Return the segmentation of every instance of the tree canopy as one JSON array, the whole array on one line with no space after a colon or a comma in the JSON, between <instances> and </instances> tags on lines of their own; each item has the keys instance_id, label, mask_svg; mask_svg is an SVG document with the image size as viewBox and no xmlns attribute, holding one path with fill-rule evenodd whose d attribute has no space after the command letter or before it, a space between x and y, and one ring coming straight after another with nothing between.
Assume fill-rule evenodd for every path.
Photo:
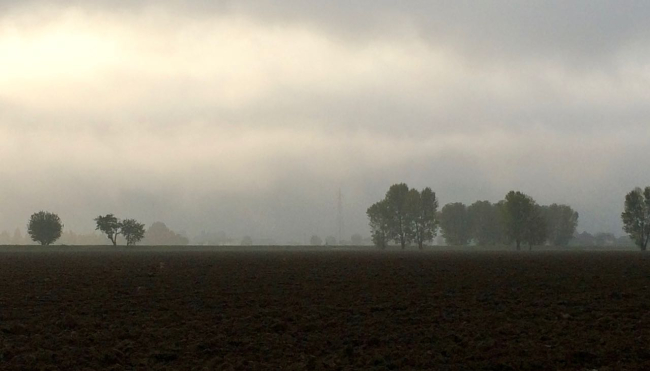
<instances>
[{"instance_id":1,"label":"tree canopy","mask_svg":"<svg viewBox=\"0 0 650 371\"><path fill-rule=\"evenodd\" d=\"M472 239L480 246L500 244L504 242L503 229L503 223L501 215L500 209L504 203L493 204L488 201L477 201L467 208L467 211L470 222Z\"/></svg>"},{"instance_id":2,"label":"tree canopy","mask_svg":"<svg viewBox=\"0 0 650 371\"><path fill-rule=\"evenodd\" d=\"M117 238L121 231L121 221L112 214L108 214L102 217L101 215L94 219L96 223L96 230L100 230L102 233L106 234L108 238L112 243L115 247L117 244Z\"/></svg>"},{"instance_id":3,"label":"tree canopy","mask_svg":"<svg viewBox=\"0 0 650 371\"><path fill-rule=\"evenodd\" d=\"M428 186L419 192L415 189L410 189L407 198L407 219L410 226L409 231L410 235L409 239L417 243L419 249L422 250L424 243L432 240L437 234L438 222L436 218L438 203L435 193Z\"/></svg>"},{"instance_id":4,"label":"tree canopy","mask_svg":"<svg viewBox=\"0 0 650 371\"><path fill-rule=\"evenodd\" d=\"M633 239L635 243L642 251L646 251L650 236L650 186L644 189L636 188L627 194L625 198L624 211L621 215L625 232Z\"/></svg>"},{"instance_id":5,"label":"tree canopy","mask_svg":"<svg viewBox=\"0 0 650 371\"><path fill-rule=\"evenodd\" d=\"M531 197L519 191L511 191L506 195L502 210L503 219L506 235L509 241L515 243L517 250L521 248L521 243L527 243L531 247L535 244L542 244L546 239L546 226L541 209Z\"/></svg>"},{"instance_id":6,"label":"tree canopy","mask_svg":"<svg viewBox=\"0 0 650 371\"><path fill-rule=\"evenodd\" d=\"M445 205L442 209L439 216L442 235L448 244L455 246L461 246L468 245L471 239L471 227L469 215L466 206L461 203L457 202Z\"/></svg>"},{"instance_id":7,"label":"tree canopy","mask_svg":"<svg viewBox=\"0 0 650 371\"><path fill-rule=\"evenodd\" d=\"M142 240L145 234L145 225L136 221L135 219L126 219L122 221L120 230L122 234L126 240L128 246L132 246L141 240Z\"/></svg>"},{"instance_id":8,"label":"tree canopy","mask_svg":"<svg viewBox=\"0 0 650 371\"><path fill-rule=\"evenodd\" d=\"M542 210L547 228L547 238L550 243L555 246L567 246L575 234L578 223L579 214L567 205L553 204L549 206L543 206Z\"/></svg>"},{"instance_id":9,"label":"tree canopy","mask_svg":"<svg viewBox=\"0 0 650 371\"><path fill-rule=\"evenodd\" d=\"M58 215L48 212L42 211L35 213L31 216L27 227L28 229L28 233L33 241L40 243L42 245L49 245L59 239L62 233L63 225Z\"/></svg>"},{"instance_id":10,"label":"tree canopy","mask_svg":"<svg viewBox=\"0 0 650 371\"><path fill-rule=\"evenodd\" d=\"M409 188L405 183L401 183L390 186L385 198L386 206L389 218L389 237L399 243L403 250L410 241L411 234L408 213L408 201Z\"/></svg>"},{"instance_id":11,"label":"tree canopy","mask_svg":"<svg viewBox=\"0 0 650 371\"><path fill-rule=\"evenodd\" d=\"M98 217L94 219L96 223L96 230L99 230L107 236L115 247L117 244L117 239L120 234L125 238L127 246L132 246L144 238L145 232L145 228L144 224L138 222L134 219L125 219L123 222L112 214L106 214L108 215Z\"/></svg>"},{"instance_id":12,"label":"tree canopy","mask_svg":"<svg viewBox=\"0 0 650 371\"><path fill-rule=\"evenodd\" d=\"M386 202L382 200L369 207L367 211L371 232L371 237L374 244L378 247L383 249L386 248L390 239L390 225L388 211Z\"/></svg>"},{"instance_id":13,"label":"tree canopy","mask_svg":"<svg viewBox=\"0 0 650 371\"><path fill-rule=\"evenodd\" d=\"M424 188L421 192L416 189L410 189L405 183L399 183L391 186L387 192L385 198L369 207L367 211L373 243L377 246L384 249L391 240L400 245L402 249L412 242L416 243L421 250L425 243L431 241L436 235L438 226L436 217L438 205L438 201L434 192L429 188Z\"/></svg>"}]
</instances>

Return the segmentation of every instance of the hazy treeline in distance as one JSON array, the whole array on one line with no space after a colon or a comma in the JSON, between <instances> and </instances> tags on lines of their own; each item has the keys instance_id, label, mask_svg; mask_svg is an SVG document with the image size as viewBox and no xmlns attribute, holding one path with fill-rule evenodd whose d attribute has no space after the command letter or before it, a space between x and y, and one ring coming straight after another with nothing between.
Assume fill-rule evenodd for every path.
<instances>
[{"instance_id":1,"label":"hazy treeline in distance","mask_svg":"<svg viewBox=\"0 0 650 371\"><path fill-rule=\"evenodd\" d=\"M32 214L25 235L18 228L11 234L6 231L0 232L0 245L28 245L38 243L45 245L56 243L60 245L107 245L107 238L113 245L184 246L190 244L199 245L310 245L317 246L349 245L353 246L374 245L380 248L396 245L403 249L412 244L420 249L433 245L462 246L514 246L518 250L526 245L530 250L534 246L565 246L638 247L644 251L650 241L650 187L634 189L625 196L624 211L621 215L627 236L618 237L610 233L577 233L579 214L568 205L554 204L541 206L531 197L519 191L509 191L503 200L493 203L486 201L477 201L468 206L460 202L447 203L439 211L439 202L435 193L428 187L420 191L400 182L390 187L383 199L370 206L367 211L371 235L365 238L357 233L346 239L327 235L324 239L314 233L308 241L300 242L293 241L281 244L271 239L255 239L248 235L238 238L230 237L224 232L215 233L203 232L191 240L186 234L173 231L162 222L154 222L146 230L144 224L132 219L121 220L111 214L95 218L98 232L78 234L70 230L63 232L63 224L57 214L42 211Z\"/></svg>"},{"instance_id":2,"label":"hazy treeline in distance","mask_svg":"<svg viewBox=\"0 0 650 371\"><path fill-rule=\"evenodd\" d=\"M428 244L432 244L439 232L449 246L478 245L482 246L513 245L519 251L524 244L530 249L534 246L551 246L564 247L569 246L572 241L592 245L597 242L604 246L637 246L642 250L646 250L650 237L650 186L643 190L638 187L625 196L625 210L621 215L628 238L618 238L610 234L599 234L595 237L585 233L577 234L577 230L579 214L568 205L553 204L549 205L540 205L530 196L518 191L509 191L503 200L493 204L488 201L478 201L469 206L459 202L450 203L438 210L439 204L435 193L428 187L421 191L409 188L405 183L391 185L383 199L370 206L367 211L373 242L378 248L385 248L391 244L398 245L403 249L412 244L421 249Z\"/></svg>"}]
</instances>

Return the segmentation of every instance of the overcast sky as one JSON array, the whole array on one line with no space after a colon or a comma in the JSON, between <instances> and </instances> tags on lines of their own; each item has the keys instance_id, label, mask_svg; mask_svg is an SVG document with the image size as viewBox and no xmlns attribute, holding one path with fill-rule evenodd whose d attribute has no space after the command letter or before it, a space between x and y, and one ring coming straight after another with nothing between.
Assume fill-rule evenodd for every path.
<instances>
[{"instance_id":1,"label":"overcast sky","mask_svg":"<svg viewBox=\"0 0 650 371\"><path fill-rule=\"evenodd\" d=\"M0 1L0 229L23 228L32 212L43 210L59 213L67 228L82 232L94 230L94 216L109 213L138 219L148 224L160 220L178 232L224 231L229 234L302 241L313 234L336 235L336 198L339 187L343 194L345 234L368 233L365 208L382 197L392 183L405 182L416 188L431 186L443 203L502 199L509 190L522 190L542 204L569 203L580 213L580 230L622 233L620 219L625 192L650 183L650 1L385 1L205 1L72 1Z\"/></svg>"}]
</instances>

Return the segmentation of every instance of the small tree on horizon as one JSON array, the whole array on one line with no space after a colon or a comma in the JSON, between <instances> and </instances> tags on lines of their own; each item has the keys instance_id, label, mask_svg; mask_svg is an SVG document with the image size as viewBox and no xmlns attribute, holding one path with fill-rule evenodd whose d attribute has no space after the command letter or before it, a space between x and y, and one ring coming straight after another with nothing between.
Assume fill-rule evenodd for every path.
<instances>
[{"instance_id":1,"label":"small tree on horizon","mask_svg":"<svg viewBox=\"0 0 650 371\"><path fill-rule=\"evenodd\" d=\"M121 224L119 219L112 214L108 214L105 216L101 216L101 215L94 219L96 223L96 230L99 230L106 235L111 242L112 242L113 246L117 246L117 238L121 231Z\"/></svg>"},{"instance_id":2,"label":"small tree on horizon","mask_svg":"<svg viewBox=\"0 0 650 371\"><path fill-rule=\"evenodd\" d=\"M541 209L531 197L519 191L511 191L505 196L505 201L501 207L506 235L510 242L514 242L518 251L523 243L528 243L530 247L535 244L543 243L546 239L546 227L544 219L541 214Z\"/></svg>"},{"instance_id":3,"label":"small tree on horizon","mask_svg":"<svg viewBox=\"0 0 650 371\"><path fill-rule=\"evenodd\" d=\"M646 251L650 237L650 186L644 189L636 188L625 196L624 211L621 215L624 230L642 251Z\"/></svg>"},{"instance_id":4,"label":"small tree on horizon","mask_svg":"<svg viewBox=\"0 0 650 371\"><path fill-rule=\"evenodd\" d=\"M470 221L472 238L478 246L497 245L503 243L503 223L500 211L501 203L493 204L488 201L478 201L467 207L468 216Z\"/></svg>"},{"instance_id":5,"label":"small tree on horizon","mask_svg":"<svg viewBox=\"0 0 650 371\"><path fill-rule=\"evenodd\" d=\"M407 198L407 219L410 225L408 229L410 235L409 239L417 243L419 249L423 251L424 243L432 241L437 236L438 222L437 217L438 201L435 193L428 186L420 192L416 189L410 189Z\"/></svg>"},{"instance_id":6,"label":"small tree on horizon","mask_svg":"<svg viewBox=\"0 0 650 371\"><path fill-rule=\"evenodd\" d=\"M542 206L542 213L545 219L548 239L551 244L555 246L567 246L575 234L578 223L579 214L567 205L552 204L549 206Z\"/></svg>"},{"instance_id":7,"label":"small tree on horizon","mask_svg":"<svg viewBox=\"0 0 650 371\"><path fill-rule=\"evenodd\" d=\"M128 246L132 246L136 244L144 237L145 233L145 225L136 221L135 219L125 219L121 224L120 231L126 240Z\"/></svg>"},{"instance_id":8,"label":"small tree on horizon","mask_svg":"<svg viewBox=\"0 0 650 371\"><path fill-rule=\"evenodd\" d=\"M529 246L530 251L534 245L542 245L546 242L548 234L547 223L544 217L543 212L543 208L535 203L533 210L528 219L525 231L525 240Z\"/></svg>"},{"instance_id":9,"label":"small tree on horizon","mask_svg":"<svg viewBox=\"0 0 650 371\"><path fill-rule=\"evenodd\" d=\"M408 201L409 187L404 183L391 185L387 193L384 201L386 204L387 209L389 226L389 238L400 244L403 251L409 242L412 235L410 229L408 213Z\"/></svg>"},{"instance_id":10,"label":"small tree on horizon","mask_svg":"<svg viewBox=\"0 0 650 371\"><path fill-rule=\"evenodd\" d=\"M62 236L63 224L57 214L41 211L36 213L31 216L27 227L28 229L28 233L33 241L38 242L42 245L50 245Z\"/></svg>"},{"instance_id":11,"label":"small tree on horizon","mask_svg":"<svg viewBox=\"0 0 650 371\"><path fill-rule=\"evenodd\" d=\"M387 205L384 199L374 204L368 208L367 213L371 230L371 237L374 245L384 250L387 247L390 237L390 225Z\"/></svg>"}]
</instances>

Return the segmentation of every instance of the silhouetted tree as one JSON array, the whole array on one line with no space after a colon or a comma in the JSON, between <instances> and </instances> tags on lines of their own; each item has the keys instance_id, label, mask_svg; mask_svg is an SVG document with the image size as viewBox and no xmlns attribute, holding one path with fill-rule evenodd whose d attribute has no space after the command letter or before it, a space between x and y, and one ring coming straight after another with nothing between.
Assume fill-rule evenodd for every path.
<instances>
[{"instance_id":1,"label":"silhouetted tree","mask_svg":"<svg viewBox=\"0 0 650 371\"><path fill-rule=\"evenodd\" d=\"M403 250L410 241L410 237L412 234L409 229L408 207L407 201L409 190L408 186L404 183L391 185L386 195L385 200L387 208L390 238L399 244Z\"/></svg>"},{"instance_id":2,"label":"silhouetted tree","mask_svg":"<svg viewBox=\"0 0 650 371\"><path fill-rule=\"evenodd\" d=\"M439 216L442 235L449 245L459 246L467 245L471 238L471 226L467 207L462 203L451 203L444 206L441 211Z\"/></svg>"},{"instance_id":3,"label":"silhouetted tree","mask_svg":"<svg viewBox=\"0 0 650 371\"><path fill-rule=\"evenodd\" d=\"M142 240L145 234L145 225L142 223L140 223L133 219L126 219L122 221L120 231L126 240L128 246L132 246L141 240Z\"/></svg>"},{"instance_id":4,"label":"silhouetted tree","mask_svg":"<svg viewBox=\"0 0 650 371\"><path fill-rule=\"evenodd\" d=\"M105 216L99 216L94 219L96 223L96 230L100 230L102 233L106 234L110 241L112 242L113 246L117 246L117 238L121 231L121 221L112 214L108 214Z\"/></svg>"},{"instance_id":5,"label":"silhouetted tree","mask_svg":"<svg viewBox=\"0 0 650 371\"><path fill-rule=\"evenodd\" d=\"M521 192L510 191L506 196L502 209L503 218L506 235L509 241L515 243L518 251L521 247L521 243L527 243L531 246L544 241L546 228L544 220L541 214L541 210L531 197ZM542 235L544 238L541 242Z\"/></svg>"},{"instance_id":6,"label":"silhouetted tree","mask_svg":"<svg viewBox=\"0 0 650 371\"><path fill-rule=\"evenodd\" d=\"M499 210L500 205L494 205L488 201L477 201L468 207L467 210L471 227L471 235L478 245L484 246L487 245L495 245L503 243L503 224Z\"/></svg>"},{"instance_id":7,"label":"silhouetted tree","mask_svg":"<svg viewBox=\"0 0 650 371\"><path fill-rule=\"evenodd\" d=\"M33 214L31 217L28 224L28 233L33 241L38 242L42 245L49 245L57 240L62 235L63 225L58 215L48 212L41 211Z\"/></svg>"},{"instance_id":8,"label":"silhouetted tree","mask_svg":"<svg viewBox=\"0 0 650 371\"><path fill-rule=\"evenodd\" d=\"M434 192L428 187L419 192L417 189L410 189L407 196L407 211L406 215L409 226L407 230L410 234L408 240L415 241L418 245L419 249L422 250L425 242L429 242L433 240L437 234L438 222L436 218L438 205L438 201Z\"/></svg>"},{"instance_id":9,"label":"silhouetted tree","mask_svg":"<svg viewBox=\"0 0 650 371\"><path fill-rule=\"evenodd\" d=\"M319 236L315 235L313 235L310 239L310 244L314 246L318 246L322 245L322 240Z\"/></svg>"},{"instance_id":10,"label":"silhouetted tree","mask_svg":"<svg viewBox=\"0 0 650 371\"><path fill-rule=\"evenodd\" d=\"M621 215L623 223L623 228L625 231L642 251L646 251L648 243L650 239L650 186L644 189L636 188L626 195L624 207L624 211Z\"/></svg>"},{"instance_id":11,"label":"silhouetted tree","mask_svg":"<svg viewBox=\"0 0 650 371\"><path fill-rule=\"evenodd\" d=\"M390 236L390 219L389 210L386 202L383 200L374 204L368 208L367 213L370 221L371 235L372 240L375 245L376 246L383 249L387 247Z\"/></svg>"},{"instance_id":12,"label":"silhouetted tree","mask_svg":"<svg viewBox=\"0 0 650 371\"><path fill-rule=\"evenodd\" d=\"M547 236L550 243L555 246L567 246L575 233L578 223L579 214L567 205L552 204L552 205L543 207L542 211L544 216L547 228Z\"/></svg>"},{"instance_id":13,"label":"silhouetted tree","mask_svg":"<svg viewBox=\"0 0 650 371\"><path fill-rule=\"evenodd\" d=\"M532 214L530 216L526 227L524 237L525 235L524 241L528 243L530 251L534 245L542 245L546 242L547 238L547 226L546 221L543 214L543 208L535 203Z\"/></svg>"}]
</instances>

